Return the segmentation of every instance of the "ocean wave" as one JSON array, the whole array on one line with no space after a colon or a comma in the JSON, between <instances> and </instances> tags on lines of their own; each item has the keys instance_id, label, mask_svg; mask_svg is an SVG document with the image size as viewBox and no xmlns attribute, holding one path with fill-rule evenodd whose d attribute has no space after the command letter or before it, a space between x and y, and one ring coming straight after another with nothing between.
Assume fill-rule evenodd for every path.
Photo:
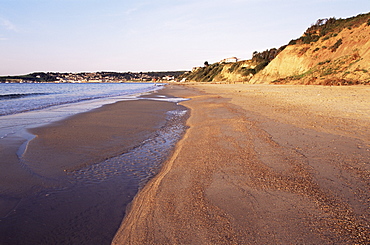
<instances>
[{"instance_id":1,"label":"ocean wave","mask_svg":"<svg viewBox=\"0 0 370 245\"><path fill-rule=\"evenodd\" d=\"M21 113L46 109L55 106L60 106L78 103L80 102L89 101L106 98L119 96L117 95L112 95L110 96L95 96L80 98L73 99L59 100L55 99L54 101L52 100L48 100L45 102L41 104L34 104L30 101L29 100L29 105L30 107L25 106L21 106L16 108L11 108L6 111L1 111L1 107L0 110L0 116L10 115L14 114Z\"/></svg>"},{"instance_id":2,"label":"ocean wave","mask_svg":"<svg viewBox=\"0 0 370 245\"><path fill-rule=\"evenodd\" d=\"M18 94L0 94L0 100L4 100L17 99L27 97L34 96L49 95L49 93L20 93Z\"/></svg>"},{"instance_id":3,"label":"ocean wave","mask_svg":"<svg viewBox=\"0 0 370 245\"><path fill-rule=\"evenodd\" d=\"M55 106L60 106L82 102L116 97L137 95L140 94L161 89L161 87L156 86L153 84L125 84L121 83L119 84L13 84L0 87L0 116L9 115L45 109Z\"/></svg>"}]
</instances>

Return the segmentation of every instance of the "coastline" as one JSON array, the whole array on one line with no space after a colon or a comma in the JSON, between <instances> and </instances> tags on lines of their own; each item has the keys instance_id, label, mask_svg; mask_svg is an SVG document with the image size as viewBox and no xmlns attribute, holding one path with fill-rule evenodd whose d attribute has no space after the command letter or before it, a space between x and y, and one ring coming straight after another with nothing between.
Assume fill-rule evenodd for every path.
<instances>
[{"instance_id":1,"label":"coastline","mask_svg":"<svg viewBox=\"0 0 370 245\"><path fill-rule=\"evenodd\" d=\"M192 110L188 123L189 128L158 175L149 182L136 196L112 243L113 244L290 244L345 244L352 243L365 244L370 241L369 230L370 214L368 208L370 197L368 191L369 182L370 136L369 88L365 86L337 87L307 86L242 85L187 85L183 86L172 86L174 95L180 94L192 100L180 103Z\"/></svg>"},{"instance_id":2,"label":"coastline","mask_svg":"<svg viewBox=\"0 0 370 245\"><path fill-rule=\"evenodd\" d=\"M1 163L2 171L1 189L0 243L9 244L22 244L26 243L43 244L66 243L70 244L85 243L109 244L124 215L126 207L143 183L156 173L160 164L172 149L175 140L181 136L184 107L178 105L165 95L163 89L142 96L135 100L127 100L105 105L99 108L74 115L59 121L29 130L36 137L30 141L24 154L19 159L16 153L21 143L16 138L12 144L1 144Z\"/></svg>"}]
</instances>

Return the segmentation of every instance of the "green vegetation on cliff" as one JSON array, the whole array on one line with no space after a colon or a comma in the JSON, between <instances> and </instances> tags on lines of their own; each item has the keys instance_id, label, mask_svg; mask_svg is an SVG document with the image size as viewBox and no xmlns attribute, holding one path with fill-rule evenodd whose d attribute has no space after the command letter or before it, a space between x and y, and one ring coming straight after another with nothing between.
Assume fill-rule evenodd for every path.
<instances>
[{"instance_id":1,"label":"green vegetation on cliff","mask_svg":"<svg viewBox=\"0 0 370 245\"><path fill-rule=\"evenodd\" d=\"M184 74L183 78L185 78L188 80L190 80L200 82L209 82L213 81L214 77L219 74L222 70L223 69L223 65L218 63L216 63L209 65L208 64L203 67L200 67L198 68L194 71L190 73L186 74Z\"/></svg>"},{"instance_id":2,"label":"green vegetation on cliff","mask_svg":"<svg viewBox=\"0 0 370 245\"><path fill-rule=\"evenodd\" d=\"M311 25L300 38L290 41L288 45L303 44L308 44L312 42L317 42L320 38L327 39L334 37L345 28L350 29L355 28L365 23L370 24L370 13L365 14L361 14L354 17L349 18L345 19L337 19L333 17L331 18L321 19L317 20L315 24Z\"/></svg>"}]
</instances>

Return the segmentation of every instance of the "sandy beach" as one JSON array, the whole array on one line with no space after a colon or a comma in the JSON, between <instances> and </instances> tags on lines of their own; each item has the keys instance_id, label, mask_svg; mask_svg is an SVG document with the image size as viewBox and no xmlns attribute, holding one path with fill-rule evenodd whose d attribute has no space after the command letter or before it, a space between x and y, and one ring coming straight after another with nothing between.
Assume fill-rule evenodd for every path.
<instances>
[{"instance_id":1,"label":"sandy beach","mask_svg":"<svg viewBox=\"0 0 370 245\"><path fill-rule=\"evenodd\" d=\"M189 128L184 136L178 143L172 155L163 166L159 174L146 185L135 198L112 243L117 244L370 244L370 238L370 180L370 88L361 86L337 87L305 86L245 85L224 85L201 84L183 86L171 85L166 88L166 93L192 99L181 104L191 109L191 115L187 122Z\"/></svg>"}]
</instances>

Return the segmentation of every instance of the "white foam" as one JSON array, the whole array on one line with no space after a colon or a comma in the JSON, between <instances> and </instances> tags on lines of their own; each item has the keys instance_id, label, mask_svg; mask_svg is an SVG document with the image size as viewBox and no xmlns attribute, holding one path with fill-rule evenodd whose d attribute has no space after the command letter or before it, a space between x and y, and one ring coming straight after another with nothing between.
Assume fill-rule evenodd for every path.
<instances>
[{"instance_id":1,"label":"white foam","mask_svg":"<svg viewBox=\"0 0 370 245\"><path fill-rule=\"evenodd\" d=\"M180 98L170 98L166 97L164 98L142 98L144 99L158 101L162 101L169 102L178 103L189 100L190 99Z\"/></svg>"}]
</instances>

